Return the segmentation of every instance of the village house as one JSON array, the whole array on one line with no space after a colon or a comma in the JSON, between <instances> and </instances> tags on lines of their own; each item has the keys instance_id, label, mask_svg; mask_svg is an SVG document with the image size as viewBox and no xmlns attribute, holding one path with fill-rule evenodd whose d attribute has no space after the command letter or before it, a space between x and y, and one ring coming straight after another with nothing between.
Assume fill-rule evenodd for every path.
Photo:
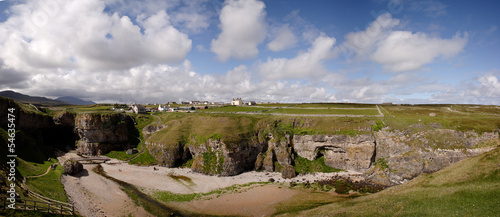
<instances>
[{"instance_id":1,"label":"village house","mask_svg":"<svg viewBox=\"0 0 500 217\"><path fill-rule=\"evenodd\" d=\"M207 101L192 101L192 104L195 105L207 105L210 103Z\"/></svg>"},{"instance_id":2,"label":"village house","mask_svg":"<svg viewBox=\"0 0 500 217\"><path fill-rule=\"evenodd\" d=\"M250 101L246 103L246 104L250 106L255 105L256 105L258 104L254 101Z\"/></svg>"},{"instance_id":3,"label":"village house","mask_svg":"<svg viewBox=\"0 0 500 217\"><path fill-rule=\"evenodd\" d=\"M232 105L238 106L242 106L243 104L243 102L241 98L238 98L234 99L233 97L231 104Z\"/></svg>"},{"instance_id":4,"label":"village house","mask_svg":"<svg viewBox=\"0 0 500 217\"><path fill-rule=\"evenodd\" d=\"M138 104L132 104L131 107L134 113L138 114L145 113L147 112L146 108L142 105Z\"/></svg>"},{"instance_id":5,"label":"village house","mask_svg":"<svg viewBox=\"0 0 500 217\"><path fill-rule=\"evenodd\" d=\"M170 107L171 106L165 106L159 105L158 107L158 111L163 112L164 111L168 111Z\"/></svg>"}]
</instances>

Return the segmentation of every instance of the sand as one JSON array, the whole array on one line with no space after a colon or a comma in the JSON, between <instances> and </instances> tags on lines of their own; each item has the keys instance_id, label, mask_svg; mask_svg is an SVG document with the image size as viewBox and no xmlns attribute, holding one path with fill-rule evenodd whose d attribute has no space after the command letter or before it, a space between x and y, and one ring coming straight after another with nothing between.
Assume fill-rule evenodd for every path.
<instances>
[{"instance_id":1,"label":"sand","mask_svg":"<svg viewBox=\"0 0 500 217\"><path fill-rule=\"evenodd\" d=\"M206 193L217 189L254 182L267 182L270 178L274 179L277 183L302 182L311 182L337 176L343 176L358 177L362 174L352 171L333 173L320 173L300 175L292 179L283 179L280 173L274 172L270 173L266 172L255 172L257 171L246 172L239 175L229 177L211 176L196 173L187 168L175 168L155 167L151 166L147 167L124 164L101 164L105 172L110 176L145 189L154 189L162 191L168 191L179 194L200 193ZM172 176L182 176L187 177L192 181L187 181L170 177Z\"/></svg>"},{"instance_id":2,"label":"sand","mask_svg":"<svg viewBox=\"0 0 500 217\"><path fill-rule=\"evenodd\" d=\"M320 173L300 175L292 179L283 179L280 173L256 172L246 172L236 176L227 177L211 176L195 173L186 168L169 168L153 166L141 166L131 165L114 159L101 165L106 173L113 178L135 185L144 192L161 191L168 191L179 194L206 193L217 189L254 182L266 182L272 178L277 183L302 182L311 182L336 176L360 178L360 174L352 171L333 173ZM64 175L61 180L70 199L75 205L75 209L83 216L129 216L152 216L141 207L136 206L132 200L121 190L119 185L93 172L92 168L97 164L84 164L85 171L76 176L70 176ZM274 205L288 199L298 192L285 186L275 185L253 185L241 189L236 193L224 194L209 200L204 199L187 202L168 203L178 208L200 213L219 215L256 216L269 216L275 212ZM58 158L61 162L72 157L78 157L73 153L68 153Z\"/></svg>"},{"instance_id":3,"label":"sand","mask_svg":"<svg viewBox=\"0 0 500 217\"><path fill-rule=\"evenodd\" d=\"M128 216L130 213L133 216L152 216L141 207L136 206L132 200L121 190L119 185L114 182L103 177L93 172L91 169L97 165L84 165L84 170L76 176L63 175L61 181L70 200L75 206L75 210L79 212L82 216L94 217L115 216Z\"/></svg>"},{"instance_id":4,"label":"sand","mask_svg":"<svg viewBox=\"0 0 500 217\"><path fill-rule=\"evenodd\" d=\"M245 216L270 216L275 213L275 205L290 198L299 192L280 185L261 185L257 186L247 187L238 191L238 193L234 193L224 194L218 197L208 200L203 200L203 199L187 202L170 203L173 206L199 213L211 215Z\"/></svg>"}]
</instances>

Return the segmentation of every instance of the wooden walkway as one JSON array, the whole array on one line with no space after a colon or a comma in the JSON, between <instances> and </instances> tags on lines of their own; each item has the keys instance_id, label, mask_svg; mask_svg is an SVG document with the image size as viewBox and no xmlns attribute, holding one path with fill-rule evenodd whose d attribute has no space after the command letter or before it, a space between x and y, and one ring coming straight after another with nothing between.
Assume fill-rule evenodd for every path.
<instances>
[{"instance_id":1,"label":"wooden walkway","mask_svg":"<svg viewBox=\"0 0 500 217\"><path fill-rule=\"evenodd\" d=\"M75 215L75 210L72 204L63 203L59 203L40 201L28 199L15 198L14 208L18 210L29 210L33 211L44 212L53 214L70 215ZM8 198L3 195L0 199L0 209L11 209L7 205L11 202L7 200Z\"/></svg>"}]
</instances>

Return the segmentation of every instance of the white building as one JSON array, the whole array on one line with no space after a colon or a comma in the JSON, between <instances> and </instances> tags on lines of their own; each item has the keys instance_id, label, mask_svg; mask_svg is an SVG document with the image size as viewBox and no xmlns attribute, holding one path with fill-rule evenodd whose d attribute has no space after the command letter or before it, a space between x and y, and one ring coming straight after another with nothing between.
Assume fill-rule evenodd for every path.
<instances>
[{"instance_id":1,"label":"white building","mask_svg":"<svg viewBox=\"0 0 500 217\"><path fill-rule=\"evenodd\" d=\"M163 112L164 111L168 111L169 107L170 106L165 106L159 105L158 107L158 111Z\"/></svg>"},{"instance_id":2,"label":"white building","mask_svg":"<svg viewBox=\"0 0 500 217\"><path fill-rule=\"evenodd\" d=\"M232 105L238 106L242 106L243 104L243 102L241 98L238 98L234 99L233 97L231 104Z\"/></svg>"},{"instance_id":3,"label":"white building","mask_svg":"<svg viewBox=\"0 0 500 217\"><path fill-rule=\"evenodd\" d=\"M146 113L147 112L146 108L142 105L138 104L134 104L131 106L134 113L138 114L142 113Z\"/></svg>"}]
</instances>

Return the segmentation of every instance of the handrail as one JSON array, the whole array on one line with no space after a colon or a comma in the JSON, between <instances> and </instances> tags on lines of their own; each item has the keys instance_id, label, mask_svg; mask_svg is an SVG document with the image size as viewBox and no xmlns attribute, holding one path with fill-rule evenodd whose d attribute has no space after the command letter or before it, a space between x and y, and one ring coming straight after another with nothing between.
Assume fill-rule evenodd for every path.
<instances>
[{"instance_id":1,"label":"handrail","mask_svg":"<svg viewBox=\"0 0 500 217\"><path fill-rule=\"evenodd\" d=\"M73 205L61 204L41 201L33 200L29 199L15 198L15 203L14 207L15 209L26 210L36 211L57 214L66 214L75 215L75 210ZM0 208L4 210L9 208L8 207L7 202L7 197L3 196L0 196Z\"/></svg>"}]
</instances>

